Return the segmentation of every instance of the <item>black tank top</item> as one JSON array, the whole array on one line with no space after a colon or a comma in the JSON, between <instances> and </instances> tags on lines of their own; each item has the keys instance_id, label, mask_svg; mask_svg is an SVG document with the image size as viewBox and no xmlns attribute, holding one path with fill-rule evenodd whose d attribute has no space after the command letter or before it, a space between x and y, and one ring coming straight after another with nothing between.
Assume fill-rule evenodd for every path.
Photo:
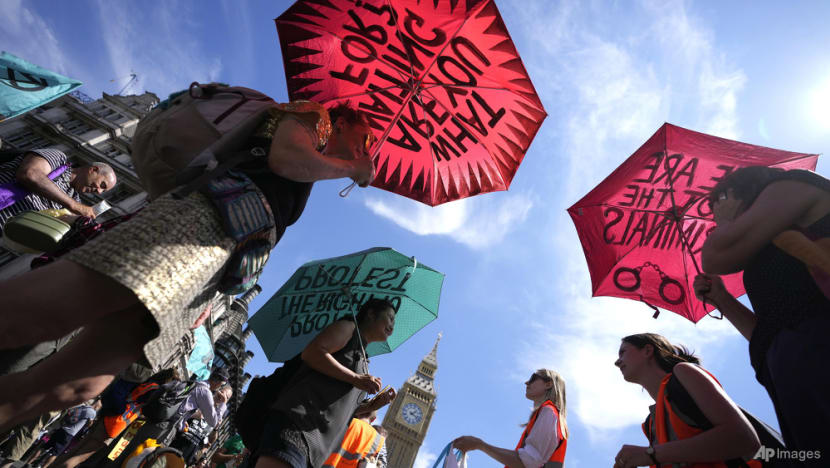
<instances>
[{"instance_id":1,"label":"black tank top","mask_svg":"<svg viewBox=\"0 0 830 468\"><path fill-rule=\"evenodd\" d=\"M785 328L793 328L805 320L821 314L830 313L830 301L821 291L804 263L770 243L757 253L744 270L743 280L746 291L756 316L756 323L749 345L750 359L758 380L763 384L762 377L767 351L778 332ZM830 212L804 230L812 238L830 237ZM814 174L805 178L805 171L798 171L797 175L790 170L788 173L797 177L782 177L809 183L830 191L830 183L825 179Z\"/></svg>"},{"instance_id":2,"label":"black tank top","mask_svg":"<svg viewBox=\"0 0 830 468\"><path fill-rule=\"evenodd\" d=\"M299 368L280 393L278 398L271 408L286 418L290 426L300 432L308 449L308 466L320 466L337 446L341 443L353 414L366 394L350 384L325 375L302 363ZM342 365L359 374L368 373L368 361L364 359L357 331L355 331L346 346L332 355Z\"/></svg>"}]
</instances>

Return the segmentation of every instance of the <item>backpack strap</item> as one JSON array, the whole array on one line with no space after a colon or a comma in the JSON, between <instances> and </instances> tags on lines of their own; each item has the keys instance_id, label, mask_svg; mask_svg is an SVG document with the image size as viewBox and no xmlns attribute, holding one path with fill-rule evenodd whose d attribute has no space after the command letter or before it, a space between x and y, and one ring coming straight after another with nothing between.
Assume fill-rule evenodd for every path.
<instances>
[{"instance_id":1,"label":"backpack strap","mask_svg":"<svg viewBox=\"0 0 830 468\"><path fill-rule=\"evenodd\" d=\"M222 162L217 164L213 169L206 170L208 166L204 166L190 167L181 173L180 179L187 179L196 174L201 174L191 180L184 185L174 190L172 194L174 198L181 199L185 198L195 191L200 189L212 180L225 174L230 170L240 164L263 158L267 156L266 151L260 147L254 147L249 149L236 152Z\"/></svg>"},{"instance_id":2,"label":"backpack strap","mask_svg":"<svg viewBox=\"0 0 830 468\"><path fill-rule=\"evenodd\" d=\"M710 429L714 426L703 413L685 388L673 374L666 385L666 395L670 402L676 410L688 418L693 425L705 431ZM741 458L728 459L723 462L729 468L749 468L749 465Z\"/></svg>"}]
</instances>

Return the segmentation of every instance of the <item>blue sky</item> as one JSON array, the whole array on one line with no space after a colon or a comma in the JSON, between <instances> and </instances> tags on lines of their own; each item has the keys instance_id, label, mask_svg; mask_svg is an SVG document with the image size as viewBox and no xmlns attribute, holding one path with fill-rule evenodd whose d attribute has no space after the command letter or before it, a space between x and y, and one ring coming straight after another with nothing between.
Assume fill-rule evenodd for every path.
<instances>
[{"instance_id":1,"label":"blue sky","mask_svg":"<svg viewBox=\"0 0 830 468\"><path fill-rule=\"evenodd\" d=\"M430 349L439 330L445 334L438 351L438 408L416 466L428 466L444 445L457 435L472 434L501 447L514 447L530 409L522 383L535 367L559 369L568 382L568 417L572 434L567 457L569 467L609 466L622 443L645 444L639 425L650 403L646 393L623 381L613 363L621 336L652 330L695 349L735 401L775 426L773 410L749 365L746 341L726 322L706 318L696 325L667 312L654 321L647 306L631 301L590 297L590 283L584 258L566 209L607 175L666 121L691 129L792 151L820 153L830 146L830 57L826 53L830 4L823 2L543 1L497 0L498 6L549 115L518 172L510 190L430 208L376 189L355 190L344 200L336 193L346 185L343 180L316 184L306 212L276 248L262 281L265 292L253 303L253 312L304 262L377 246L391 246L446 274L439 318L390 355L372 358L371 369L386 382L399 387ZM119 90L132 70L140 79L128 92L152 91L162 97L195 81L219 80L259 89L280 101L287 99L274 18L287 8L290 1L29 1L0 1L0 48L84 82L83 91L93 97ZM257 353L248 370L252 373L267 374L275 365L266 362L257 343L247 345ZM499 466L477 452L469 463L474 468ZM820 159L818 172L828 174L828 165Z\"/></svg>"}]
</instances>

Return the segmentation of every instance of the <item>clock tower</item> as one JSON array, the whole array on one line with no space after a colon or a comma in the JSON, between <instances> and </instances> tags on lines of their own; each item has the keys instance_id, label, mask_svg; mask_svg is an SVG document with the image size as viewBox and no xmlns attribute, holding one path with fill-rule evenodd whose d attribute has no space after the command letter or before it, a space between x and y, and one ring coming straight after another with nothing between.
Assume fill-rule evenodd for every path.
<instances>
[{"instance_id":1,"label":"clock tower","mask_svg":"<svg viewBox=\"0 0 830 468\"><path fill-rule=\"evenodd\" d=\"M432 350L421 362L417 370L403 385L398 391L397 395L385 415L382 425L388 433L386 441L388 466L398 468L408 468L412 467L419 449L426 435L434 411L437 394L434 382L434 378L437 367L437 347L441 337L440 332Z\"/></svg>"}]
</instances>

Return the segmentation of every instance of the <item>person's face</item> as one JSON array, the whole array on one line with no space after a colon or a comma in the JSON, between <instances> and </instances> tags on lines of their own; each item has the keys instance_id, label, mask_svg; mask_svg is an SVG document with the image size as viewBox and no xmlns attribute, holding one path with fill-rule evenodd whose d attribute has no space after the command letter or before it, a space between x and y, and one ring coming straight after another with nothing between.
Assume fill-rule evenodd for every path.
<instances>
[{"instance_id":1,"label":"person's face","mask_svg":"<svg viewBox=\"0 0 830 468\"><path fill-rule=\"evenodd\" d=\"M355 158L368 155L371 148L375 141L375 137L371 129L367 123L363 122L359 122L352 124L346 123L344 119L340 118L336 125L336 130L335 143L340 154L348 154Z\"/></svg>"},{"instance_id":2,"label":"person's face","mask_svg":"<svg viewBox=\"0 0 830 468\"><path fill-rule=\"evenodd\" d=\"M533 400L543 397L548 390L552 387L553 383L548 378L537 373L533 373L529 379L525 382L526 390L526 398Z\"/></svg>"},{"instance_id":3,"label":"person's face","mask_svg":"<svg viewBox=\"0 0 830 468\"><path fill-rule=\"evenodd\" d=\"M95 166L86 166L79 171L72 183L73 188L78 192L83 193L95 193L99 194L105 192L113 187L115 183L114 177L105 177L101 170Z\"/></svg>"},{"instance_id":4,"label":"person's face","mask_svg":"<svg viewBox=\"0 0 830 468\"><path fill-rule=\"evenodd\" d=\"M215 391L225 385L227 382L223 380L209 380L209 386L211 390L211 391Z\"/></svg>"},{"instance_id":5,"label":"person's face","mask_svg":"<svg viewBox=\"0 0 830 468\"><path fill-rule=\"evenodd\" d=\"M642 373L645 368L652 349L651 345L646 345L641 349L627 342L622 342L618 352L618 358L614 363L620 370L624 379L629 382L636 382L638 378Z\"/></svg>"},{"instance_id":6,"label":"person's face","mask_svg":"<svg viewBox=\"0 0 830 468\"><path fill-rule=\"evenodd\" d=\"M718 224L732 221L740 215L743 211L743 202L736 197L733 189L728 189L727 191L719 194L716 200L711 203L711 208L713 215L713 220Z\"/></svg>"},{"instance_id":7,"label":"person's face","mask_svg":"<svg viewBox=\"0 0 830 468\"><path fill-rule=\"evenodd\" d=\"M376 313L375 320L370 323L366 335L367 342L384 341L394 332L395 318L395 311L391 308L386 308Z\"/></svg>"}]
</instances>

